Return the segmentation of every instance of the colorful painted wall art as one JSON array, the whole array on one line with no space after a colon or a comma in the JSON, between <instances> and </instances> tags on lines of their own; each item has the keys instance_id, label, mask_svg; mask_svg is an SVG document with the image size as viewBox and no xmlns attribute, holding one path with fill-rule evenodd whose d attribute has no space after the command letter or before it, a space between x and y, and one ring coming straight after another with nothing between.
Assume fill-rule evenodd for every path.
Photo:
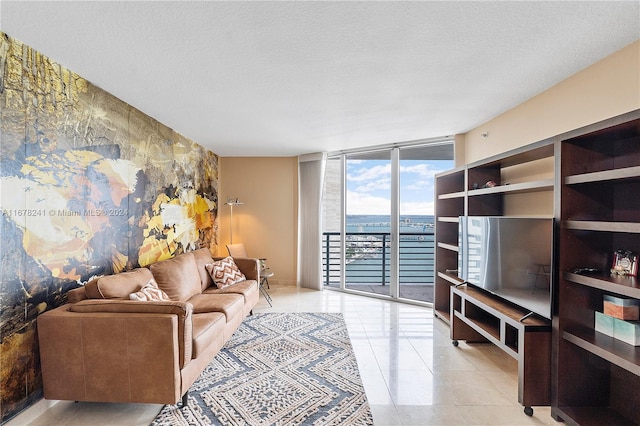
<instances>
[{"instance_id":1,"label":"colorful painted wall art","mask_svg":"<svg viewBox=\"0 0 640 426\"><path fill-rule=\"evenodd\" d=\"M0 32L0 311L0 399L1 421L7 420L42 396L37 340L36 317L40 313L64 303L66 291L83 285L92 278L142 266L202 247L216 248L218 157L214 154L104 91L40 53Z\"/></svg>"}]
</instances>

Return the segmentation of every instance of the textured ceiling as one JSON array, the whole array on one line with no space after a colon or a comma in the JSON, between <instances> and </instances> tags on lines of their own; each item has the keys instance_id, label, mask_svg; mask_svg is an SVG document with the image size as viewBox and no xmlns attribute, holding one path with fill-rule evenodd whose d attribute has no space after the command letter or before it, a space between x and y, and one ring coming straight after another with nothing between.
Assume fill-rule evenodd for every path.
<instances>
[{"instance_id":1,"label":"textured ceiling","mask_svg":"<svg viewBox=\"0 0 640 426\"><path fill-rule=\"evenodd\" d=\"M60 1L30 2L1 0L0 5L0 30L35 48L100 87L221 156L286 156L416 140L465 132L511 108L640 38L640 1L567 2L269 2L150 1L86 2Z\"/></svg>"}]
</instances>

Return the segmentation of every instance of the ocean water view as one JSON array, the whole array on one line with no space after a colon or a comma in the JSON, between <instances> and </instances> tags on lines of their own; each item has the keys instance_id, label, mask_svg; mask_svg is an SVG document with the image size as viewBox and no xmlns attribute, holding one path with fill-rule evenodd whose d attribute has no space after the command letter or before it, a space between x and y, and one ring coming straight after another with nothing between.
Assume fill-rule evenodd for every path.
<instances>
[{"instance_id":1,"label":"ocean water view","mask_svg":"<svg viewBox=\"0 0 640 426\"><path fill-rule=\"evenodd\" d=\"M347 215L346 220L346 232L390 232L390 228L391 224L389 215ZM415 232L433 232L434 222L434 215L400 215L400 233L406 232L410 233Z\"/></svg>"}]
</instances>

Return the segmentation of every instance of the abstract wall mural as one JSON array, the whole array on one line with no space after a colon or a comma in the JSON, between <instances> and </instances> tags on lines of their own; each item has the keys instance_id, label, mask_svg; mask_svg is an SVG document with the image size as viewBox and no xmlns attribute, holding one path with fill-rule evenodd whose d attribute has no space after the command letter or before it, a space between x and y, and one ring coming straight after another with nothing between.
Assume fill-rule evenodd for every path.
<instances>
[{"instance_id":1,"label":"abstract wall mural","mask_svg":"<svg viewBox=\"0 0 640 426\"><path fill-rule=\"evenodd\" d=\"M66 291L83 285L92 278L150 264L203 246L216 250L218 167L217 156L92 84L40 53L5 34L0 33L0 277L0 421L4 421L42 397L36 323L37 314L65 303Z\"/></svg>"}]
</instances>

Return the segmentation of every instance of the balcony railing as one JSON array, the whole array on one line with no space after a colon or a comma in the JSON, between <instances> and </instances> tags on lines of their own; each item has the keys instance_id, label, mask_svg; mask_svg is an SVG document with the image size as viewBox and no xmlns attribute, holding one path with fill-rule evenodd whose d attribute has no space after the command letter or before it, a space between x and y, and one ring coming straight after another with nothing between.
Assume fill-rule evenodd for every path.
<instances>
[{"instance_id":1,"label":"balcony railing","mask_svg":"<svg viewBox=\"0 0 640 426\"><path fill-rule=\"evenodd\" d=\"M346 260L345 283L349 286L363 285L384 286L388 285L390 281L390 234L382 232L347 232L345 236ZM401 286L433 286L434 276L434 234L431 229L426 232L414 233L399 233L399 280ZM323 277L325 286L339 287L340 282L340 232L324 232L323 237Z\"/></svg>"}]
</instances>

